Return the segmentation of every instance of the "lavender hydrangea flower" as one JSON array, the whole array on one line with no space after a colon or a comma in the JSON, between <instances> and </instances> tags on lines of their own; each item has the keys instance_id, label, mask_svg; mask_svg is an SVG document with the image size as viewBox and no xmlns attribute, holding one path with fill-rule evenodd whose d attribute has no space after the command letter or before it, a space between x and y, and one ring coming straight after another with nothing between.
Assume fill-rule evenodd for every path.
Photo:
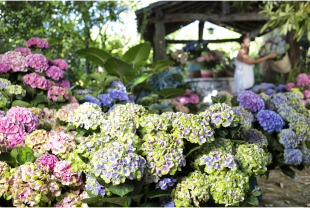
<instances>
[{"instance_id":1,"label":"lavender hydrangea flower","mask_svg":"<svg viewBox=\"0 0 310 208\"><path fill-rule=\"evenodd\" d=\"M260 93L259 95L263 100L265 104L265 108L266 110L270 110L274 111L276 108L274 104L273 105L271 96L268 95L264 93Z\"/></svg>"},{"instance_id":2,"label":"lavender hydrangea flower","mask_svg":"<svg viewBox=\"0 0 310 208\"><path fill-rule=\"evenodd\" d=\"M128 101L129 99L127 94L120 90L114 89L110 89L109 88L108 93L113 99L117 99L121 101Z\"/></svg>"},{"instance_id":3,"label":"lavender hydrangea flower","mask_svg":"<svg viewBox=\"0 0 310 208\"><path fill-rule=\"evenodd\" d=\"M276 92L275 90L271 89L267 89L264 93L268 95L270 95Z\"/></svg>"},{"instance_id":4,"label":"lavender hydrangea flower","mask_svg":"<svg viewBox=\"0 0 310 208\"><path fill-rule=\"evenodd\" d=\"M2 78L0 78L0 89L2 89L6 87L7 86L11 85L11 82L9 80Z\"/></svg>"},{"instance_id":5,"label":"lavender hydrangea flower","mask_svg":"<svg viewBox=\"0 0 310 208\"><path fill-rule=\"evenodd\" d=\"M103 106L107 106L111 107L112 106L114 101L116 101L108 94L101 94L97 96L101 101L102 105Z\"/></svg>"},{"instance_id":6,"label":"lavender hydrangea flower","mask_svg":"<svg viewBox=\"0 0 310 208\"><path fill-rule=\"evenodd\" d=\"M91 174L89 174L87 175L86 186L85 185L86 190L88 190L92 192L92 194L93 194L97 196L104 196L106 194L106 190L105 187L104 187L97 182L96 178L92 177Z\"/></svg>"},{"instance_id":7,"label":"lavender hydrangea flower","mask_svg":"<svg viewBox=\"0 0 310 208\"><path fill-rule=\"evenodd\" d=\"M113 81L110 85L110 86L114 86L118 87L118 89L125 93L127 93L126 87L124 85L121 81Z\"/></svg>"},{"instance_id":8,"label":"lavender hydrangea flower","mask_svg":"<svg viewBox=\"0 0 310 208\"><path fill-rule=\"evenodd\" d=\"M285 121L290 122L292 122L297 119L295 118L298 117L297 112L290 106L286 104L280 104L277 109L278 113Z\"/></svg>"},{"instance_id":9,"label":"lavender hydrangea flower","mask_svg":"<svg viewBox=\"0 0 310 208\"><path fill-rule=\"evenodd\" d=\"M252 123L254 120L254 116L249 112L243 108L239 106L238 107L234 107L232 108L233 110L238 116L240 120L240 122L244 129L248 130L251 129L252 125Z\"/></svg>"},{"instance_id":10,"label":"lavender hydrangea flower","mask_svg":"<svg viewBox=\"0 0 310 208\"><path fill-rule=\"evenodd\" d=\"M279 108L280 105L283 104L289 105L290 104L285 95L284 95L280 93L276 93L278 94L273 94L272 97L272 103L276 106L274 107Z\"/></svg>"},{"instance_id":11,"label":"lavender hydrangea flower","mask_svg":"<svg viewBox=\"0 0 310 208\"><path fill-rule=\"evenodd\" d=\"M286 85L284 84L280 84L280 85L276 87L276 91L278 92L282 92L286 91Z\"/></svg>"},{"instance_id":12,"label":"lavender hydrangea flower","mask_svg":"<svg viewBox=\"0 0 310 208\"><path fill-rule=\"evenodd\" d=\"M279 141L284 147L288 149L291 148L296 148L300 142L299 141L297 138L296 134L290 129L284 129L278 134L279 140Z\"/></svg>"},{"instance_id":13,"label":"lavender hydrangea flower","mask_svg":"<svg viewBox=\"0 0 310 208\"><path fill-rule=\"evenodd\" d=\"M237 99L240 103L240 106L251 111L256 112L265 108L265 106L264 102L258 95L253 92L249 91L243 91L238 95Z\"/></svg>"},{"instance_id":14,"label":"lavender hydrangea flower","mask_svg":"<svg viewBox=\"0 0 310 208\"><path fill-rule=\"evenodd\" d=\"M285 149L284 152L284 159L286 164L293 165L299 165L302 161L302 152L298 149Z\"/></svg>"},{"instance_id":15,"label":"lavender hydrangea flower","mask_svg":"<svg viewBox=\"0 0 310 208\"><path fill-rule=\"evenodd\" d=\"M87 102L97 104L99 106L101 106L101 104L100 100L90 95L86 95L85 98L84 102L81 103Z\"/></svg>"},{"instance_id":16,"label":"lavender hydrangea flower","mask_svg":"<svg viewBox=\"0 0 310 208\"><path fill-rule=\"evenodd\" d=\"M94 91L92 91L88 89L81 89L77 91L76 94L76 95L80 95L89 94L93 92Z\"/></svg>"},{"instance_id":17,"label":"lavender hydrangea flower","mask_svg":"<svg viewBox=\"0 0 310 208\"><path fill-rule=\"evenodd\" d=\"M229 168L233 170L237 170L237 165L232 155L222 152L216 151L212 151L207 155L205 155L200 158L200 162L199 165L205 165L205 167L204 171L209 174L215 174L219 172L224 170L225 168Z\"/></svg>"},{"instance_id":18,"label":"lavender hydrangea flower","mask_svg":"<svg viewBox=\"0 0 310 208\"><path fill-rule=\"evenodd\" d=\"M265 131L272 132L274 131L279 132L282 130L285 125L285 123L283 120L278 114L273 111L265 110L260 110L256 116L256 117L260 125Z\"/></svg>"},{"instance_id":19,"label":"lavender hydrangea flower","mask_svg":"<svg viewBox=\"0 0 310 208\"><path fill-rule=\"evenodd\" d=\"M258 129L248 129L250 130L245 130L240 133L241 138L245 139L244 140L250 144L255 144L260 147L264 147L268 145L268 141L266 137L262 132L257 130Z\"/></svg>"},{"instance_id":20,"label":"lavender hydrangea flower","mask_svg":"<svg viewBox=\"0 0 310 208\"><path fill-rule=\"evenodd\" d=\"M276 86L274 84L270 83L262 83L259 85L264 86L265 86L269 88L275 88Z\"/></svg>"},{"instance_id":21,"label":"lavender hydrangea flower","mask_svg":"<svg viewBox=\"0 0 310 208\"><path fill-rule=\"evenodd\" d=\"M303 146L300 150L302 153L302 163L304 163L308 168L310 164L310 152L308 148L304 147Z\"/></svg>"},{"instance_id":22,"label":"lavender hydrangea flower","mask_svg":"<svg viewBox=\"0 0 310 208\"><path fill-rule=\"evenodd\" d=\"M161 196L159 200L162 206L165 207L175 207L175 203L173 202L171 197L167 196Z\"/></svg>"},{"instance_id":23,"label":"lavender hydrangea flower","mask_svg":"<svg viewBox=\"0 0 310 208\"><path fill-rule=\"evenodd\" d=\"M168 186L172 187L177 180L172 177L170 178L163 178L163 180L162 180L157 183L155 187L158 188L160 188L162 190L167 190Z\"/></svg>"},{"instance_id":24,"label":"lavender hydrangea flower","mask_svg":"<svg viewBox=\"0 0 310 208\"><path fill-rule=\"evenodd\" d=\"M229 105L222 103L224 104L216 103L218 104L211 105L207 111L203 113L206 114L208 110L211 115L211 126L214 128L219 128L222 126L224 127L233 126L231 127L236 126L237 122L239 122L239 119L233 110Z\"/></svg>"}]
</instances>

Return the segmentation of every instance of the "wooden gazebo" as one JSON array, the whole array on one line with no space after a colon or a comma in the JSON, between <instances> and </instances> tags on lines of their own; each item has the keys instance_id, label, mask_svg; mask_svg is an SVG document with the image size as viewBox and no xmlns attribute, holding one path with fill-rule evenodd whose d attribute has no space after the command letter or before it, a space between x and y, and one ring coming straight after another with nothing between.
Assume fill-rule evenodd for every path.
<instances>
[{"instance_id":1,"label":"wooden gazebo","mask_svg":"<svg viewBox=\"0 0 310 208\"><path fill-rule=\"evenodd\" d=\"M152 43L154 50L154 60L166 59L166 44L183 43L194 41L195 40L166 40L165 36L197 20L199 21L199 35L198 40L202 42L203 36L204 22L207 21L212 23L235 31L242 34L246 34L252 38L262 35L264 35L259 33L261 28L268 19L265 14L258 14L262 2L251 3L251 10L243 13L241 8L232 7L232 2L224 1L159 1L137 11L136 10L136 15L138 22L138 30L143 36L146 41L150 41ZM237 39L226 39L222 40L207 40L211 43L228 42L237 41ZM265 33L269 31L266 29Z\"/></svg>"}]
</instances>

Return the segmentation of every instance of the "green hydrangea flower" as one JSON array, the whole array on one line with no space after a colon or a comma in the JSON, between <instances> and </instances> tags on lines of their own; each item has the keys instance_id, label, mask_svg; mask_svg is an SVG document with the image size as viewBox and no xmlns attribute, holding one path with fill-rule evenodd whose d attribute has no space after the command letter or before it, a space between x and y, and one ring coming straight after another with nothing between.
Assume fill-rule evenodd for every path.
<instances>
[{"instance_id":1,"label":"green hydrangea flower","mask_svg":"<svg viewBox=\"0 0 310 208\"><path fill-rule=\"evenodd\" d=\"M8 98L5 96L4 95L1 91L0 94L0 107L2 108L6 106L9 102Z\"/></svg>"},{"instance_id":2,"label":"green hydrangea flower","mask_svg":"<svg viewBox=\"0 0 310 208\"><path fill-rule=\"evenodd\" d=\"M18 99L22 99L24 96L25 98L26 92L27 91L20 86L18 85L8 85L10 86L6 86L4 89L8 91L8 93L16 95L17 100Z\"/></svg>"},{"instance_id":3,"label":"green hydrangea flower","mask_svg":"<svg viewBox=\"0 0 310 208\"><path fill-rule=\"evenodd\" d=\"M145 128L148 133L150 133L154 131L167 131L167 129L171 127L171 123L169 119L168 119L163 116L155 114L148 114L150 115L145 115L140 118L139 119L139 125Z\"/></svg>"},{"instance_id":4,"label":"green hydrangea flower","mask_svg":"<svg viewBox=\"0 0 310 208\"><path fill-rule=\"evenodd\" d=\"M187 207L194 206L199 207L199 206L201 202L207 202L209 199L209 193L210 183L207 176L199 171L196 171L191 173L187 176L182 178L181 181L177 185L173 193L172 192L173 197L172 197L175 204L175 207Z\"/></svg>"}]
</instances>

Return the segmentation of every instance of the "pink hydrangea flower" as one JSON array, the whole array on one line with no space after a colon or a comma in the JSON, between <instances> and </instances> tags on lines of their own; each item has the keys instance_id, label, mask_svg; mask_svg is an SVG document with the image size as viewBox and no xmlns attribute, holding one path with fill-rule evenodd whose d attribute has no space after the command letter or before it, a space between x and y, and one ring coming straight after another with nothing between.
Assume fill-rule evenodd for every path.
<instances>
[{"instance_id":1,"label":"pink hydrangea flower","mask_svg":"<svg viewBox=\"0 0 310 208\"><path fill-rule=\"evenodd\" d=\"M22 55L25 56L33 54L33 53L30 49L21 47L22 48L18 48L13 51L17 52L21 52Z\"/></svg>"},{"instance_id":2,"label":"pink hydrangea flower","mask_svg":"<svg viewBox=\"0 0 310 208\"><path fill-rule=\"evenodd\" d=\"M309 84L309 80L307 75L305 73L301 73L301 75L300 73L296 79L297 85L301 87L304 87L308 85Z\"/></svg>"},{"instance_id":3,"label":"pink hydrangea flower","mask_svg":"<svg viewBox=\"0 0 310 208\"><path fill-rule=\"evenodd\" d=\"M303 99L302 98L302 102L305 107L307 101Z\"/></svg>"},{"instance_id":4,"label":"pink hydrangea flower","mask_svg":"<svg viewBox=\"0 0 310 208\"><path fill-rule=\"evenodd\" d=\"M181 97L179 100L179 102L183 104L184 105L190 103L190 98L186 97Z\"/></svg>"},{"instance_id":5,"label":"pink hydrangea flower","mask_svg":"<svg viewBox=\"0 0 310 208\"><path fill-rule=\"evenodd\" d=\"M49 88L48 93L48 98L54 101L56 101L58 96L63 96L63 98L67 99L69 98L68 93L69 92L65 89L57 86L53 86Z\"/></svg>"},{"instance_id":6,"label":"pink hydrangea flower","mask_svg":"<svg viewBox=\"0 0 310 208\"><path fill-rule=\"evenodd\" d=\"M53 155L47 154L45 154L43 155L34 162L39 163L40 163L44 166L48 166L50 171L53 173L54 172L54 168L57 162L59 161L57 157Z\"/></svg>"},{"instance_id":7,"label":"pink hydrangea flower","mask_svg":"<svg viewBox=\"0 0 310 208\"><path fill-rule=\"evenodd\" d=\"M69 96L69 101L71 104L74 103L78 103L77 99L73 96Z\"/></svg>"},{"instance_id":8,"label":"pink hydrangea flower","mask_svg":"<svg viewBox=\"0 0 310 208\"><path fill-rule=\"evenodd\" d=\"M30 85L33 88L37 88L41 89L48 90L49 86L48 88L48 82L46 78L37 74L34 71L33 73L25 75L23 78L23 82L26 84Z\"/></svg>"},{"instance_id":9,"label":"pink hydrangea flower","mask_svg":"<svg viewBox=\"0 0 310 208\"><path fill-rule=\"evenodd\" d=\"M12 72L16 72L20 71L23 72L27 72L27 64L26 57L21 54L21 52L9 51L2 55L0 61L3 63L10 64L10 67Z\"/></svg>"},{"instance_id":10,"label":"pink hydrangea flower","mask_svg":"<svg viewBox=\"0 0 310 208\"><path fill-rule=\"evenodd\" d=\"M40 48L47 48L45 49L49 48L49 44L46 40L36 37L34 37L30 39L26 42L26 47L29 47L27 48L34 46Z\"/></svg>"},{"instance_id":11,"label":"pink hydrangea flower","mask_svg":"<svg viewBox=\"0 0 310 208\"><path fill-rule=\"evenodd\" d=\"M294 83L289 83L287 84L286 85L286 90L289 91L296 86L295 85Z\"/></svg>"},{"instance_id":12,"label":"pink hydrangea flower","mask_svg":"<svg viewBox=\"0 0 310 208\"><path fill-rule=\"evenodd\" d=\"M59 67L55 66L50 66L52 67L49 67L45 73L46 73L46 76L51 78L55 80L59 80L59 78L63 78L65 75L63 71L63 69L62 71Z\"/></svg>"},{"instance_id":13,"label":"pink hydrangea flower","mask_svg":"<svg viewBox=\"0 0 310 208\"><path fill-rule=\"evenodd\" d=\"M308 90L310 90L310 84L308 87Z\"/></svg>"},{"instance_id":14,"label":"pink hydrangea flower","mask_svg":"<svg viewBox=\"0 0 310 208\"><path fill-rule=\"evenodd\" d=\"M58 110L55 116L56 120L57 118L63 121L65 121L68 117L68 115L79 107L79 104L77 103L71 103L73 104L69 104L61 107L62 108Z\"/></svg>"},{"instance_id":15,"label":"pink hydrangea flower","mask_svg":"<svg viewBox=\"0 0 310 208\"><path fill-rule=\"evenodd\" d=\"M303 94L305 95L303 96L307 99L310 99L310 90L305 90Z\"/></svg>"},{"instance_id":16,"label":"pink hydrangea flower","mask_svg":"<svg viewBox=\"0 0 310 208\"><path fill-rule=\"evenodd\" d=\"M23 145L23 140L25 140L27 135L28 135L25 131L24 125L17 120L17 119L10 117L4 117L0 118L0 133L2 133L4 137L6 137L9 144L8 148L12 148L18 144Z\"/></svg>"},{"instance_id":17,"label":"pink hydrangea flower","mask_svg":"<svg viewBox=\"0 0 310 208\"><path fill-rule=\"evenodd\" d=\"M59 155L64 158L65 156L66 158L67 153L74 149L76 146L75 139L73 135L62 132L52 131L50 132L49 145L49 146L53 154L58 155Z\"/></svg>"},{"instance_id":18,"label":"pink hydrangea flower","mask_svg":"<svg viewBox=\"0 0 310 208\"><path fill-rule=\"evenodd\" d=\"M63 60L61 59L57 59L53 61L53 64L63 70L67 70L69 68L68 64Z\"/></svg>"},{"instance_id":19,"label":"pink hydrangea flower","mask_svg":"<svg viewBox=\"0 0 310 208\"><path fill-rule=\"evenodd\" d=\"M15 106L17 107L13 107L8 111L7 112L6 117L10 117L14 118L23 124L27 127L27 131L30 132L36 130L37 127L39 123L38 117L34 114L28 109L23 107Z\"/></svg>"},{"instance_id":20,"label":"pink hydrangea flower","mask_svg":"<svg viewBox=\"0 0 310 208\"><path fill-rule=\"evenodd\" d=\"M193 104L197 104L199 101L199 96L197 94L193 94L189 96L191 97L189 98L191 103Z\"/></svg>"},{"instance_id":21,"label":"pink hydrangea flower","mask_svg":"<svg viewBox=\"0 0 310 208\"><path fill-rule=\"evenodd\" d=\"M43 117L44 113L43 112L40 108L34 107L30 107L32 108L28 108L32 113L36 115L39 119Z\"/></svg>"},{"instance_id":22,"label":"pink hydrangea flower","mask_svg":"<svg viewBox=\"0 0 310 208\"><path fill-rule=\"evenodd\" d=\"M205 57L198 57L196 60L199 62L204 62L205 61Z\"/></svg>"},{"instance_id":23,"label":"pink hydrangea flower","mask_svg":"<svg viewBox=\"0 0 310 208\"><path fill-rule=\"evenodd\" d=\"M0 74L3 73L8 73L6 72L10 71L11 67L10 68L10 63L4 63L0 61Z\"/></svg>"},{"instance_id":24,"label":"pink hydrangea flower","mask_svg":"<svg viewBox=\"0 0 310 208\"><path fill-rule=\"evenodd\" d=\"M67 80L62 80L57 83L56 82L56 86L70 88L70 82Z\"/></svg>"},{"instance_id":25,"label":"pink hydrangea flower","mask_svg":"<svg viewBox=\"0 0 310 208\"><path fill-rule=\"evenodd\" d=\"M41 73L47 70L49 66L48 65L47 60L45 56L41 54L31 54L33 55L28 55L26 58L27 66L32 68L36 70L34 71Z\"/></svg>"},{"instance_id":26,"label":"pink hydrangea flower","mask_svg":"<svg viewBox=\"0 0 310 208\"><path fill-rule=\"evenodd\" d=\"M193 92L191 90L187 89L186 88L186 93L185 91L184 95L189 95Z\"/></svg>"},{"instance_id":27,"label":"pink hydrangea flower","mask_svg":"<svg viewBox=\"0 0 310 208\"><path fill-rule=\"evenodd\" d=\"M39 130L34 131L28 135L27 136L25 140L25 144L26 146L31 148L35 153L39 153L43 154L47 153L50 149L49 142L49 133L44 130L41 129Z\"/></svg>"},{"instance_id":28,"label":"pink hydrangea flower","mask_svg":"<svg viewBox=\"0 0 310 208\"><path fill-rule=\"evenodd\" d=\"M2 133L0 133L0 152L6 152L10 149L8 147L9 145L7 139L4 137ZM1 179L1 174L0 177Z\"/></svg>"},{"instance_id":29,"label":"pink hydrangea flower","mask_svg":"<svg viewBox=\"0 0 310 208\"><path fill-rule=\"evenodd\" d=\"M79 193L80 191L69 190L71 191L67 192L62 196L61 195L61 200L58 202L57 202L55 207L82 207L86 208L89 206L86 204L81 202L82 199L89 198L89 197L86 191L83 191L79 196Z\"/></svg>"},{"instance_id":30,"label":"pink hydrangea flower","mask_svg":"<svg viewBox=\"0 0 310 208\"><path fill-rule=\"evenodd\" d=\"M82 184L81 177L81 173L77 172L72 172L71 169L72 168L69 163L68 161L64 160L62 161L57 162L54 168L54 174L58 181L64 185L69 186L78 186Z\"/></svg>"},{"instance_id":31,"label":"pink hydrangea flower","mask_svg":"<svg viewBox=\"0 0 310 208\"><path fill-rule=\"evenodd\" d=\"M184 113L187 114L190 112L189 108L183 105L182 103L174 101L174 102L171 103L174 105L175 105L176 110Z\"/></svg>"}]
</instances>

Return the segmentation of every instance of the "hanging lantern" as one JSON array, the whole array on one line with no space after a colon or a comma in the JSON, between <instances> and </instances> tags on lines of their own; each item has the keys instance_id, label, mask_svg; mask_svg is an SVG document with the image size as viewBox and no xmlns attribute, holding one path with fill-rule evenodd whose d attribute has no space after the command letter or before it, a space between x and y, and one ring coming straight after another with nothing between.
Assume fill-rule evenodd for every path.
<instances>
[{"instance_id":1,"label":"hanging lantern","mask_svg":"<svg viewBox=\"0 0 310 208\"><path fill-rule=\"evenodd\" d=\"M211 36L214 32L214 28L210 27L209 29L208 27L208 32Z\"/></svg>"}]
</instances>

